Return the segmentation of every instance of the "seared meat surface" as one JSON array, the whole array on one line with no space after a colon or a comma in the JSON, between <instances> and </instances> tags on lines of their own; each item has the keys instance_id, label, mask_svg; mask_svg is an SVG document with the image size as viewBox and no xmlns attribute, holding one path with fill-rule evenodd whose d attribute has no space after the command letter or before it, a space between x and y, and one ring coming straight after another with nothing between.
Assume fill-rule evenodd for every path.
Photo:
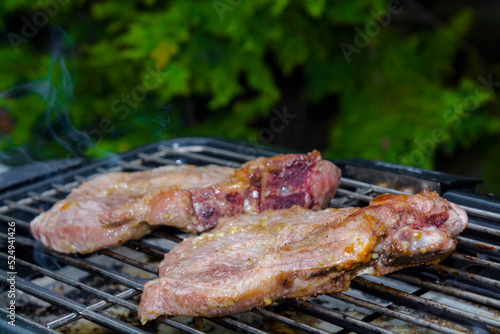
<instances>
[{"instance_id":1,"label":"seared meat surface","mask_svg":"<svg viewBox=\"0 0 500 334\"><path fill-rule=\"evenodd\" d=\"M270 210L260 214L221 219L214 230L196 237L187 238L166 254L159 267L159 278L146 282L139 308L139 315L143 323L163 315L205 316L209 317L233 314L263 307L280 298L301 298L347 290L352 279L361 274L383 275L407 266L439 262L455 249L457 235L466 227L467 217L464 210L431 192L425 190L417 195L381 195L374 198L366 208L327 209L320 211L307 210L296 206L286 210Z\"/></svg>"},{"instance_id":2,"label":"seared meat surface","mask_svg":"<svg viewBox=\"0 0 500 334\"><path fill-rule=\"evenodd\" d=\"M48 211L35 218L31 223L31 231L34 237L48 247L64 253L87 253L121 244L127 240L139 238L148 233L157 225L170 225L189 232L201 232L213 228L220 217L227 217L245 213L257 213L269 209L287 208L296 205L312 209L319 209L328 205L340 181L340 170L330 162L322 160L318 151L307 154L290 154L267 158L259 158L246 163L239 169L217 166L168 166L142 172L104 174L84 183L72 191L67 198L58 202Z\"/></svg>"}]
</instances>

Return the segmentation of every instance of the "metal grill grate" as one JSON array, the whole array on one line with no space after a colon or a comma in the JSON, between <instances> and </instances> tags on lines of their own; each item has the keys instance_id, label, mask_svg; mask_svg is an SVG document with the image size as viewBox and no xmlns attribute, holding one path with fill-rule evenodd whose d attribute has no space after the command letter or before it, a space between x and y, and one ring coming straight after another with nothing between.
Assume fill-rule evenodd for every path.
<instances>
[{"instance_id":1,"label":"metal grill grate","mask_svg":"<svg viewBox=\"0 0 500 334\"><path fill-rule=\"evenodd\" d=\"M500 227L500 214L491 211L465 206L470 216L469 226L460 237L457 251L440 264L403 270L384 277L363 276L354 280L349 291L312 298L306 301L292 300L279 301L264 309L238 315L203 320L183 317L163 317L145 326L140 326L136 314L143 283L158 274L157 266L164 254L185 236L172 229L164 226L140 240L129 241L123 246L98 252L89 256L65 255L45 248L28 236L29 221L64 197L76 186L96 174L109 172L145 170L167 164L215 164L236 167L258 155L270 156L275 152L253 149L254 154L245 154L253 148L220 141L192 138L149 145L123 155L90 164L36 183L20 187L3 196L0 208L0 220L3 227L0 238L2 244L0 279L4 291L0 296L2 326L9 313L7 308L11 274L6 265L9 259L6 244L9 236L5 227L8 222L15 222L16 318L16 328L43 333L70 332L75 328L110 330L122 333L171 332L204 333L208 332L291 333L297 332L308 333L392 333L406 330L410 332L475 333L500 332ZM400 193L401 191L343 177L341 187L330 205L334 207L366 205L369 200L380 193Z\"/></svg>"}]
</instances>

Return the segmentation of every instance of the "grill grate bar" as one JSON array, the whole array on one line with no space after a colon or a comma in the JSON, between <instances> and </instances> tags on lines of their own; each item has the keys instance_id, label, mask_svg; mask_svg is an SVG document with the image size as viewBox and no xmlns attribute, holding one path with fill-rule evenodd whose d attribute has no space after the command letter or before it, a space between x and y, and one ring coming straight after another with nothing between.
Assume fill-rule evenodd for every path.
<instances>
[{"instance_id":1,"label":"grill grate bar","mask_svg":"<svg viewBox=\"0 0 500 334\"><path fill-rule=\"evenodd\" d=\"M219 155L226 156L227 158L232 160L237 159L245 162L256 158L256 156L254 155L243 154L235 151L236 150L225 150L212 147L202 146L198 145L188 146L177 147L174 144L172 148L181 153L188 152L205 152L210 153L215 155ZM160 145L160 147L165 147L164 145Z\"/></svg>"},{"instance_id":2,"label":"grill grate bar","mask_svg":"<svg viewBox=\"0 0 500 334\"><path fill-rule=\"evenodd\" d=\"M15 209L20 209L22 210L22 207L33 203L33 199L29 197L27 197L17 201L8 200L8 199L4 200L4 203L7 205L2 207L2 211L4 212L15 211ZM36 215L40 214L42 211L38 209L35 209L30 207L23 211ZM37 210L35 211L32 210Z\"/></svg>"},{"instance_id":3,"label":"grill grate bar","mask_svg":"<svg viewBox=\"0 0 500 334\"><path fill-rule=\"evenodd\" d=\"M74 178L77 182L78 181L80 184L87 181L88 179L89 181L89 177L85 177L80 175L75 175Z\"/></svg>"},{"instance_id":4,"label":"grill grate bar","mask_svg":"<svg viewBox=\"0 0 500 334\"><path fill-rule=\"evenodd\" d=\"M338 188L336 194L351 197L362 201L369 202L372 198L373 200L373 196L366 195L358 192L355 192L340 188Z\"/></svg>"},{"instance_id":5,"label":"grill grate bar","mask_svg":"<svg viewBox=\"0 0 500 334\"><path fill-rule=\"evenodd\" d=\"M456 252L450 255L450 259L455 259L465 261L472 264L481 266L487 268L495 269L496 270L500 270L500 264L498 263L479 258L472 256Z\"/></svg>"},{"instance_id":6,"label":"grill grate bar","mask_svg":"<svg viewBox=\"0 0 500 334\"><path fill-rule=\"evenodd\" d=\"M16 244L33 248L36 246L39 247L39 250L50 254L54 258L62 261L77 268L85 270L115 281L129 287L142 291L142 283L129 279L122 274L116 272L109 268L102 268L101 266L84 259L79 259L66 255L45 247L34 240L19 236L16 236ZM0 237L7 239L7 235L0 232Z\"/></svg>"},{"instance_id":7,"label":"grill grate bar","mask_svg":"<svg viewBox=\"0 0 500 334\"><path fill-rule=\"evenodd\" d=\"M183 332L195 334L203 334L203 332L199 331L177 321L168 318L163 316L157 319L157 320L169 326L183 331ZM51 328L58 328L66 324L79 319L83 316L77 313L71 313L54 321L47 323L47 326ZM97 311L103 310L114 305L104 301L100 301L88 307L86 309ZM122 298L130 298L135 296L139 294L138 290L130 289L117 294L117 297ZM138 307L134 305L133 311L137 312Z\"/></svg>"},{"instance_id":8,"label":"grill grate bar","mask_svg":"<svg viewBox=\"0 0 500 334\"><path fill-rule=\"evenodd\" d=\"M318 305L309 302L297 299L294 301L288 301L288 303L299 308L307 313L311 314L324 320L330 322L334 324L356 332L360 330L360 329L365 331L370 332L385 334L394 334L394 332L374 325L344 314L339 312L334 311Z\"/></svg>"},{"instance_id":9,"label":"grill grate bar","mask_svg":"<svg viewBox=\"0 0 500 334\"><path fill-rule=\"evenodd\" d=\"M352 199L345 196L343 197L334 197L330 202L330 207L339 208L346 207L351 200L352 202Z\"/></svg>"},{"instance_id":10,"label":"grill grate bar","mask_svg":"<svg viewBox=\"0 0 500 334\"><path fill-rule=\"evenodd\" d=\"M269 332L264 331L254 327L249 324L234 317L230 316L224 316L226 317L217 318L213 318L207 319L217 324L225 327L231 329L237 328L239 330L237 331L242 330L246 331L250 333L259 334L269 334Z\"/></svg>"},{"instance_id":11,"label":"grill grate bar","mask_svg":"<svg viewBox=\"0 0 500 334\"><path fill-rule=\"evenodd\" d=\"M500 254L500 247L495 245L483 242L479 242L475 240L466 237L460 236L458 236L457 239L459 241L459 245L464 246L464 245L477 250L480 253L484 253L485 251L489 251L493 253Z\"/></svg>"},{"instance_id":12,"label":"grill grate bar","mask_svg":"<svg viewBox=\"0 0 500 334\"><path fill-rule=\"evenodd\" d=\"M71 311L75 311L82 315L84 318L89 319L97 324L110 329L124 333L137 334L145 334L147 333L134 327L126 323L105 314L96 312L86 309L84 305L69 299L45 288L32 283L20 277L16 277L16 288L38 298L64 309ZM0 269L0 281L7 283L8 276L6 272Z\"/></svg>"},{"instance_id":13,"label":"grill grate bar","mask_svg":"<svg viewBox=\"0 0 500 334\"><path fill-rule=\"evenodd\" d=\"M58 328L63 326L69 323L78 320L83 316L75 312L72 312L62 317L47 323L46 326L50 328ZM101 311L106 309L114 305L114 304L103 300L86 307L88 310L95 311ZM129 288L129 289L119 293L115 296L116 298L125 299L131 298L141 293L135 289Z\"/></svg>"},{"instance_id":14,"label":"grill grate bar","mask_svg":"<svg viewBox=\"0 0 500 334\"><path fill-rule=\"evenodd\" d=\"M128 169L141 171L145 171L150 169L150 168L140 165L140 159L137 163L136 161L130 162L126 162L121 164L122 169Z\"/></svg>"},{"instance_id":15,"label":"grill grate bar","mask_svg":"<svg viewBox=\"0 0 500 334\"><path fill-rule=\"evenodd\" d=\"M137 306L131 303L116 297L111 294L102 291L57 273L38 266L25 261L18 258L15 263L38 273L52 278L58 281L72 286L95 295L110 302L127 308L133 310L137 310ZM8 259L8 255L0 252L0 258Z\"/></svg>"},{"instance_id":16,"label":"grill grate bar","mask_svg":"<svg viewBox=\"0 0 500 334\"><path fill-rule=\"evenodd\" d=\"M9 207L12 209L16 209L20 210L37 215L41 214L43 211L39 209L32 208L32 207L9 200L4 200L4 203Z\"/></svg>"},{"instance_id":17,"label":"grill grate bar","mask_svg":"<svg viewBox=\"0 0 500 334\"><path fill-rule=\"evenodd\" d=\"M56 198L48 195L44 195L31 191L27 193L29 197L33 200L38 201L43 201L52 204L53 204L60 200Z\"/></svg>"},{"instance_id":18,"label":"grill grate bar","mask_svg":"<svg viewBox=\"0 0 500 334\"><path fill-rule=\"evenodd\" d=\"M123 170L122 166L121 165L111 168L107 169L103 167L99 167L95 170L100 174L107 174L115 172L122 172Z\"/></svg>"},{"instance_id":19,"label":"grill grate bar","mask_svg":"<svg viewBox=\"0 0 500 334\"><path fill-rule=\"evenodd\" d=\"M162 151L154 154L151 154L139 153L138 156L146 161L153 162L162 165L178 165L175 160L168 159L157 155L159 155L160 152L162 156L166 154Z\"/></svg>"},{"instance_id":20,"label":"grill grate bar","mask_svg":"<svg viewBox=\"0 0 500 334\"><path fill-rule=\"evenodd\" d=\"M98 254L100 254L105 255L118 260L124 263L126 263L135 267L154 274L158 275L159 270L155 267L134 259L132 259L123 255L107 249L99 251L98 250Z\"/></svg>"},{"instance_id":21,"label":"grill grate bar","mask_svg":"<svg viewBox=\"0 0 500 334\"><path fill-rule=\"evenodd\" d=\"M165 316L161 316L154 320L165 324L169 326L183 331L184 332L194 334L206 334L203 332L195 329L184 324L171 319Z\"/></svg>"},{"instance_id":22,"label":"grill grate bar","mask_svg":"<svg viewBox=\"0 0 500 334\"><path fill-rule=\"evenodd\" d=\"M52 183L51 186L59 192L62 193L70 193L72 189L79 185L81 183L73 181L64 185L61 185L56 183Z\"/></svg>"},{"instance_id":23,"label":"grill grate bar","mask_svg":"<svg viewBox=\"0 0 500 334\"><path fill-rule=\"evenodd\" d=\"M500 289L500 281L485 277L472 273L465 272L460 270L439 264L428 265L428 269L434 269L442 275L444 274L448 275L452 275L474 282L487 286L494 287L492 288Z\"/></svg>"},{"instance_id":24,"label":"grill grate bar","mask_svg":"<svg viewBox=\"0 0 500 334\"><path fill-rule=\"evenodd\" d=\"M120 164L116 166L109 169L108 170L104 169L103 170L107 172L119 172L125 170L123 169L137 170L141 171L147 169L147 167L142 165L142 160L140 159L136 159L129 161L121 160L120 158Z\"/></svg>"},{"instance_id":25,"label":"grill grate bar","mask_svg":"<svg viewBox=\"0 0 500 334\"><path fill-rule=\"evenodd\" d=\"M144 241L135 240L131 240L127 242L123 245L125 246L143 253L157 257L162 259L166 253L168 253L170 250L154 245L148 243Z\"/></svg>"},{"instance_id":26,"label":"grill grate bar","mask_svg":"<svg viewBox=\"0 0 500 334\"><path fill-rule=\"evenodd\" d=\"M57 256L57 258L62 260L67 263L77 267L97 274L106 278L108 278L124 285L142 291L142 283L138 281L132 280L117 272L109 268L104 268L96 264L89 261L83 260L74 260L73 258L66 256ZM56 253L51 255L57 255Z\"/></svg>"},{"instance_id":27,"label":"grill grate bar","mask_svg":"<svg viewBox=\"0 0 500 334\"><path fill-rule=\"evenodd\" d=\"M407 322L412 324L431 329L444 333L455 334L460 334L464 331L460 331L431 322L412 315L381 306L371 302L367 301L348 295L344 293L336 293L328 295L332 297L376 312L381 314Z\"/></svg>"},{"instance_id":28,"label":"grill grate bar","mask_svg":"<svg viewBox=\"0 0 500 334\"><path fill-rule=\"evenodd\" d=\"M390 188L379 186L377 185L351 179L343 177L341 177L341 184L345 186L348 186L356 188L368 188L375 192L381 193L402 194L409 194L409 193L402 191Z\"/></svg>"},{"instance_id":29,"label":"grill grate bar","mask_svg":"<svg viewBox=\"0 0 500 334\"><path fill-rule=\"evenodd\" d=\"M468 229L486 234L493 236L495 236L500 237L500 230L492 228L477 224L473 223L469 221L467 226L467 230Z\"/></svg>"},{"instance_id":30,"label":"grill grate bar","mask_svg":"<svg viewBox=\"0 0 500 334\"><path fill-rule=\"evenodd\" d=\"M416 277L401 273L396 272L391 274L390 276L401 280L418 286L423 287L444 293L464 299L466 299L477 303L486 305L492 307L500 308L500 300L495 298L491 298L475 293L467 291L466 290L444 285L434 282L420 279Z\"/></svg>"},{"instance_id":31,"label":"grill grate bar","mask_svg":"<svg viewBox=\"0 0 500 334\"><path fill-rule=\"evenodd\" d=\"M159 230L155 230L149 235L152 235L156 237L164 238L178 243L179 241L180 243L183 239L178 236L164 232Z\"/></svg>"},{"instance_id":32,"label":"grill grate bar","mask_svg":"<svg viewBox=\"0 0 500 334\"><path fill-rule=\"evenodd\" d=\"M500 214L493 212L475 208L463 205L459 205L469 214L471 214L476 216L485 218L497 221L500 221Z\"/></svg>"},{"instance_id":33,"label":"grill grate bar","mask_svg":"<svg viewBox=\"0 0 500 334\"><path fill-rule=\"evenodd\" d=\"M187 151L183 152L164 146L161 146L158 148L168 153L181 153L183 156L205 162L207 163L220 165L237 168L241 167L241 163L238 163L227 160L221 159Z\"/></svg>"},{"instance_id":34,"label":"grill grate bar","mask_svg":"<svg viewBox=\"0 0 500 334\"><path fill-rule=\"evenodd\" d=\"M49 334L59 334L59 333L49 328L45 327L40 324L33 321L32 320L19 315L20 314L16 314L16 316L15 320L21 322L25 325L29 327L28 331L34 331ZM9 311L8 313L6 309L0 308L0 313L4 319L9 315ZM25 326L18 326L22 328Z\"/></svg>"},{"instance_id":35,"label":"grill grate bar","mask_svg":"<svg viewBox=\"0 0 500 334\"><path fill-rule=\"evenodd\" d=\"M8 202L15 203L18 205L29 205L37 201L42 200L46 202L51 203L59 201L60 200L51 195L56 195L58 191L55 189L52 189L45 191L41 194L33 192L27 192L28 197L21 199L16 202L7 200L4 200L4 202ZM71 189L79 184L78 182L72 182L71 184L65 185L67 186L64 190L59 193L70 193ZM27 211L36 215L40 214L41 212L39 209L35 212L31 212L31 210L37 210L33 208L29 208ZM4 210L1 209L5 207L1 207L0 212ZM8 208L8 210L12 211L12 208ZM64 186L58 185L60 188ZM37 196L31 196L35 194Z\"/></svg>"},{"instance_id":36,"label":"grill grate bar","mask_svg":"<svg viewBox=\"0 0 500 334\"><path fill-rule=\"evenodd\" d=\"M492 318L488 318L484 316L476 314L450 306L446 305L408 293L377 283L358 277L353 282L353 286L359 287L382 293L385 299L392 297L404 303L410 303L415 304L429 308L429 309L439 311L441 315L450 317L454 321L465 319L494 326L500 326L500 320Z\"/></svg>"},{"instance_id":37,"label":"grill grate bar","mask_svg":"<svg viewBox=\"0 0 500 334\"><path fill-rule=\"evenodd\" d=\"M120 167L120 170L126 169L143 171L149 169L149 167L145 166L142 165L142 159L133 159L135 160L127 161L121 161L119 166L115 167L116 168Z\"/></svg>"},{"instance_id":38,"label":"grill grate bar","mask_svg":"<svg viewBox=\"0 0 500 334\"><path fill-rule=\"evenodd\" d=\"M123 297L132 297L138 294L142 291L142 284L128 279L119 274L117 275L111 272L109 268L103 269L87 263L82 260L76 260L70 257L45 248L48 251L55 255L59 254L58 258L69 264L75 265L76 267L100 274L105 277L113 279L126 286L135 285L130 289L123 292ZM75 285L79 288L92 293L97 294L104 299L108 299L114 303L120 305L137 312L138 306L120 299L120 295L117 297L101 292L76 281L68 280L67 284ZM72 313L47 324L56 328L78 319L86 314L81 312L78 309L74 308L68 310L77 312L78 314ZM184 331L190 333L203 333L188 326L173 320L163 317L162 322L170 326ZM85 308L91 311L100 311L112 305L103 301ZM19 243L32 247L35 242L30 242L31 240L19 237ZM50 276L60 281L66 280L63 276L52 273ZM0 232L0 237L7 236ZM20 264L24 264L24 261L18 260ZM122 329L121 332L128 333ZM27 292L34 296L31 292ZM101 323L95 322L101 325Z\"/></svg>"},{"instance_id":39,"label":"grill grate bar","mask_svg":"<svg viewBox=\"0 0 500 334\"><path fill-rule=\"evenodd\" d=\"M12 221L16 222L16 225L20 225L23 228L29 230L30 226L30 223L20 219L9 216L4 214L0 214L0 219L1 219L6 222Z\"/></svg>"},{"instance_id":40,"label":"grill grate bar","mask_svg":"<svg viewBox=\"0 0 500 334\"><path fill-rule=\"evenodd\" d=\"M318 334L329 334L329 332L322 330L289 318L273 312L269 311L265 309L260 309L252 311L269 319L275 320L290 326L297 329L305 331L309 333Z\"/></svg>"},{"instance_id":41,"label":"grill grate bar","mask_svg":"<svg viewBox=\"0 0 500 334\"><path fill-rule=\"evenodd\" d=\"M45 191L41 194L31 191L27 193L28 197L25 198L18 201L17 202L17 203L22 204L31 204L35 201L37 201L41 200L49 203L53 203L58 201L60 200L52 196L57 194L57 191L54 189L50 189L46 191ZM9 208L4 207L0 207L0 212L5 212L4 208L10 211L12 210Z\"/></svg>"}]
</instances>

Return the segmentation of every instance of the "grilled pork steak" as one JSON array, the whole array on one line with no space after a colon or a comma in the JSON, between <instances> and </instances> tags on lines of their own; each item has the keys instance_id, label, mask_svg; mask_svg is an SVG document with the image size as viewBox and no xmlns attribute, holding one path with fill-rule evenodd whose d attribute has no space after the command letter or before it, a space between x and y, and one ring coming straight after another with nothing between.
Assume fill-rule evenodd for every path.
<instances>
[{"instance_id":1,"label":"grilled pork steak","mask_svg":"<svg viewBox=\"0 0 500 334\"><path fill-rule=\"evenodd\" d=\"M31 224L31 231L34 237L48 247L64 253L87 253L121 244L127 240L139 238L151 231L155 225L169 225L191 232L201 232L213 228L220 217L226 217L244 213L258 213L265 210L287 208L296 205L312 209L319 209L326 206L333 196L340 181L340 170L330 162L322 160L318 151L307 154L290 154L267 158L258 158L244 164L241 169L216 166L195 167L191 166L167 166L143 172L105 174L84 183L72 191L67 198L58 202L48 211L35 218Z\"/></svg>"},{"instance_id":2,"label":"grilled pork steak","mask_svg":"<svg viewBox=\"0 0 500 334\"><path fill-rule=\"evenodd\" d=\"M200 236L187 238L166 254L159 267L159 278L146 282L139 308L139 315L143 323L163 315L205 316L209 317L233 314L268 305L275 299L289 297L305 298L323 293L330 293L347 290L352 279L361 274L383 275L407 266L439 262L455 249L457 235L466 227L467 217L464 210L440 197L436 193L425 190L417 195L381 195L372 200L366 208L327 209L322 211L312 211L297 207L285 210L266 211L260 214L221 219L215 229Z\"/></svg>"}]
</instances>

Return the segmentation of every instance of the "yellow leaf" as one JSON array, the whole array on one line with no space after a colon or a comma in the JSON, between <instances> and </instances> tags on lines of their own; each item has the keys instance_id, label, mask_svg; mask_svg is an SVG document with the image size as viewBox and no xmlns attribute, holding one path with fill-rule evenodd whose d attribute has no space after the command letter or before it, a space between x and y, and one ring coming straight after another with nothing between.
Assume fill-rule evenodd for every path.
<instances>
[{"instance_id":1,"label":"yellow leaf","mask_svg":"<svg viewBox=\"0 0 500 334\"><path fill-rule=\"evenodd\" d=\"M151 51L150 57L154 60L158 69L163 69L169 61L174 55L178 53L178 48L177 44L171 44L165 41L161 41L155 49Z\"/></svg>"}]
</instances>

